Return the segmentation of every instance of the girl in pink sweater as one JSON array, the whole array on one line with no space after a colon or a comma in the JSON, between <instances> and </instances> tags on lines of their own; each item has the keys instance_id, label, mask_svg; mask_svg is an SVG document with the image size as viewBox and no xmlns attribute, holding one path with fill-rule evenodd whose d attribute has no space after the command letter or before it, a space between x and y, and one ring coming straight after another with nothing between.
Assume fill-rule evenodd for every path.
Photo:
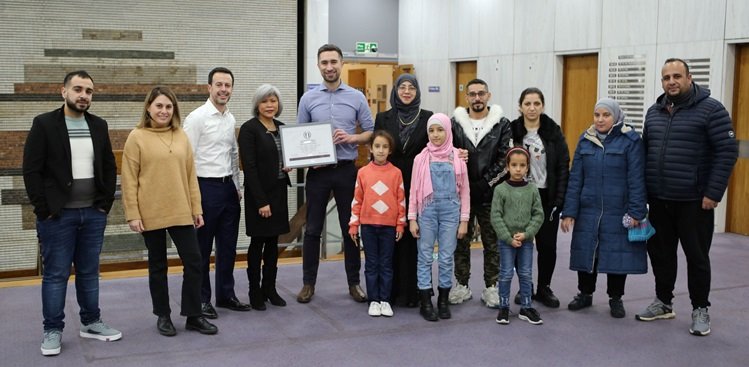
<instances>
[{"instance_id":1,"label":"girl in pink sweater","mask_svg":"<svg viewBox=\"0 0 749 367\"><path fill-rule=\"evenodd\" d=\"M361 235L366 259L365 268L366 285L370 303L368 312L369 316L392 316L393 312L389 302L392 288L393 270L392 263L395 242L401 239L405 225L405 195L401 171L387 160L394 146L394 141L391 135L383 129L373 133L369 143L373 160L358 171L349 225L349 234L355 243L359 244L359 226L361 226Z\"/></svg>"},{"instance_id":2,"label":"girl in pink sweater","mask_svg":"<svg viewBox=\"0 0 749 367\"><path fill-rule=\"evenodd\" d=\"M410 191L408 217L412 234L418 241L417 280L421 305L420 313L427 321L436 321L440 318L449 319L451 315L448 305L448 295L452 285L453 263L453 256L458 240L466 235L470 211L470 195L466 163L459 158L459 150L453 147L451 125L451 121L445 114L436 113L427 121L427 128L429 141L426 148L415 157ZM435 240L438 242L439 280L438 312L435 312L431 299L432 292L432 265Z\"/></svg>"}]
</instances>

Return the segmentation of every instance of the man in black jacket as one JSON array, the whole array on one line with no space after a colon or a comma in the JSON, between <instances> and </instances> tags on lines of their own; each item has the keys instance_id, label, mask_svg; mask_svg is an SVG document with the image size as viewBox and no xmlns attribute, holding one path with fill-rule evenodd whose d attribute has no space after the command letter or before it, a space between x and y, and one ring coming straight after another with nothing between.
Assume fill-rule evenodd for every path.
<instances>
[{"instance_id":1,"label":"man in black jacket","mask_svg":"<svg viewBox=\"0 0 749 367\"><path fill-rule=\"evenodd\" d=\"M484 279L486 287L480 299L489 307L495 308L499 306L499 298L496 285L498 280L499 266L499 254L497 246L497 238L490 221L490 215L493 189L500 181L505 172L505 155L511 140L510 122L504 115L501 106L488 104L491 97L487 83L479 78L468 82L466 86L466 100L469 104L469 108L457 107L452 119L454 146L469 151L467 164L470 183L471 211L467 236L459 240L455 252L455 276L458 284L450 291L449 302L456 305L473 297L468 284L470 273L470 243L476 219L480 227L484 258Z\"/></svg>"},{"instance_id":2,"label":"man in black jacket","mask_svg":"<svg viewBox=\"0 0 749 367\"><path fill-rule=\"evenodd\" d=\"M636 315L637 319L643 321L675 318L672 301L677 272L677 248L679 241L686 256L688 271L688 288L693 309L690 333L701 336L710 334L710 318L708 313L711 272L709 254L714 228L714 212L725 191L738 154L738 148L729 114L721 103L710 97L710 91L693 83L687 63L680 59L667 59L662 69L662 85L664 92L648 110L645 120L643 138L646 150L646 181L651 222L657 231L647 244L655 279L656 299L646 310Z\"/></svg>"},{"instance_id":3,"label":"man in black jacket","mask_svg":"<svg viewBox=\"0 0 749 367\"><path fill-rule=\"evenodd\" d=\"M110 327L101 320L99 305L99 260L108 213L113 203L116 181L116 167L106 121L88 112L94 90L93 79L84 71L75 71L66 75L61 92L66 103L61 108L38 116L34 119L24 147L23 173L26 190L37 218L36 223L43 263L42 302L44 322L44 336L41 348L42 355L55 355L60 354L66 293L71 264L75 265L77 301L80 307L80 337L114 342L122 337L121 332Z\"/></svg>"}]
</instances>

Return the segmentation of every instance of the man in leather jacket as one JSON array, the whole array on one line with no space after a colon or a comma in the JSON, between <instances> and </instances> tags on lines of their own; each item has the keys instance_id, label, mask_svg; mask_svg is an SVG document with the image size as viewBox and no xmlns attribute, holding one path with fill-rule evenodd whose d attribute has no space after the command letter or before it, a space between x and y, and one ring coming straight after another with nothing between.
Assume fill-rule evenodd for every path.
<instances>
[{"instance_id":1,"label":"man in leather jacket","mask_svg":"<svg viewBox=\"0 0 749 367\"><path fill-rule=\"evenodd\" d=\"M484 248L484 279L486 288L482 293L481 300L489 307L494 308L498 307L499 301L496 285L498 280L499 262L499 253L496 245L497 239L490 222L490 213L493 189L499 183L505 172L504 157L511 141L510 121L504 115L502 108L498 105L488 105L491 95L486 82L480 79L475 79L468 82L466 88L466 100L470 107L457 107L452 118L454 145L468 151L468 170L470 182L471 206L471 214L468 230L469 235L459 240L455 253L455 276L458 284L452 289L449 300L453 304L458 304L473 297L468 284L470 276L470 242L477 219Z\"/></svg>"}]
</instances>

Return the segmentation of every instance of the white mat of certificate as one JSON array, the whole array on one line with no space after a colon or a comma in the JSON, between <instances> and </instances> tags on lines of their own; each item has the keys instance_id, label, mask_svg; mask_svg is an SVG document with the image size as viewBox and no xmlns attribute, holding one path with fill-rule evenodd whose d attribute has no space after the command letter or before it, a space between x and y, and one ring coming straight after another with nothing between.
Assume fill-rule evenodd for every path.
<instances>
[{"instance_id":1,"label":"white mat of certificate","mask_svg":"<svg viewBox=\"0 0 749 367\"><path fill-rule=\"evenodd\" d=\"M298 168L314 166L334 164L337 162L335 146L333 142L333 133L332 124L328 122L321 123L311 123L289 124L280 126L280 135L283 157L284 167L289 168Z\"/></svg>"}]
</instances>

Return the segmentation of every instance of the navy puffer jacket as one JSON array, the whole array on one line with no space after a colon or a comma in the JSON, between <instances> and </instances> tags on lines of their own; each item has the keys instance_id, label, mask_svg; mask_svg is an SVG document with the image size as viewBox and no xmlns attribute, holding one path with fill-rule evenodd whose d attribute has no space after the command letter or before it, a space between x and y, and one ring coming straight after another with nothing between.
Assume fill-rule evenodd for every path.
<instances>
[{"instance_id":1,"label":"navy puffer jacket","mask_svg":"<svg viewBox=\"0 0 749 367\"><path fill-rule=\"evenodd\" d=\"M655 104L649 108L646 115L643 136L646 152L646 183L649 197L666 200L685 201L701 200L705 196L715 201L720 201L726 189L730 175L738 155L738 148L728 111L720 102L710 97L710 91L693 83L692 98L682 107L677 106L669 113L665 94L661 95Z\"/></svg>"},{"instance_id":2,"label":"navy puffer jacket","mask_svg":"<svg viewBox=\"0 0 749 367\"><path fill-rule=\"evenodd\" d=\"M602 144L598 138L593 125L583 133L577 145L569 178L562 217L571 217L575 219L570 252L570 269L576 271L593 272L595 259L598 258L598 272L620 274L641 274L647 272L647 255L645 242L629 242L628 231L622 224L622 218L626 213L638 220L642 220L647 215L644 170L644 148L640 137L630 126L619 124L613 127L609 135Z\"/></svg>"}]
</instances>

